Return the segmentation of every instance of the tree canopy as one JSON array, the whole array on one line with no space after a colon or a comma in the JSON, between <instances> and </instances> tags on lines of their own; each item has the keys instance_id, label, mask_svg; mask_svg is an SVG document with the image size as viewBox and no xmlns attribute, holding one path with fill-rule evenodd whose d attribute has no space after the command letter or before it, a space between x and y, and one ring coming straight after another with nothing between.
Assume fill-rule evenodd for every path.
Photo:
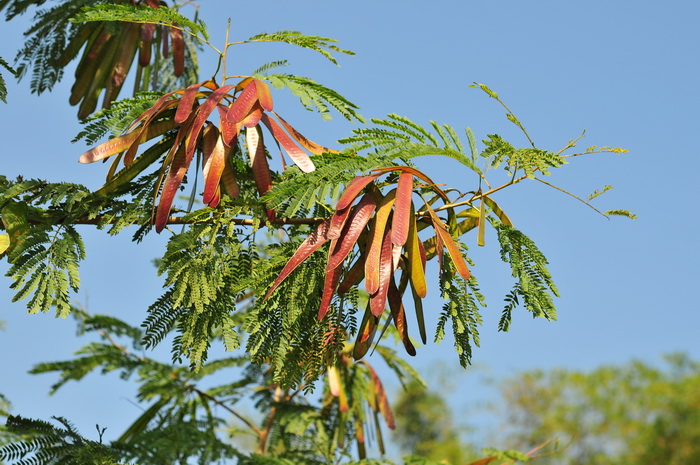
<instances>
[{"instance_id":1,"label":"tree canopy","mask_svg":"<svg viewBox=\"0 0 700 465\"><path fill-rule=\"evenodd\" d=\"M578 199L604 216L633 214L619 209L602 211L591 204L608 186L583 199L550 182L548 176L573 158L598 153L622 154L624 149L606 146L576 147L582 136L566 140L556 149L541 149L500 96L483 83L472 84L506 111L506 123L519 128L527 143L521 147L494 133L481 136L433 121L425 126L395 113L366 121L348 98L308 77L280 72L284 60L266 63L254 70L231 70L227 59L230 48L258 42L277 42L308 49L335 64L341 55L352 55L332 39L285 29L246 38L213 45L204 22L186 16L170 2L73 0L45 5L45 1L0 0L7 21L33 10L36 16L13 65L0 61L7 74L30 78L30 89L38 94L52 90L71 61L77 63L69 103L76 106L85 129L75 137L92 146L79 157L80 163L110 162L104 186L94 191L75 183L0 177L1 255L7 261L14 301L25 301L28 311L75 317L82 332L98 336L69 360L39 365L32 370L60 374L54 390L97 369L137 380L145 411L117 441L106 443L84 437L63 417L50 422L9 416L0 457L12 463L210 463L234 457L241 463L323 463L366 458L368 441L383 453L382 428L396 426L388 396L368 354L375 351L402 381L421 378L391 345L381 344L384 334L393 334L407 355L415 355L419 342L440 341L451 332L459 364L467 367L479 342L480 308L487 305L472 270L469 246L484 246L486 227L495 230L502 260L509 265L513 284L505 298L498 330L509 331L514 310L520 306L537 318L555 319L557 290L545 256L496 201L500 191L538 182ZM137 243L150 233L168 234L168 243L156 265L163 279L163 294L147 309L140 329L121 320L76 308L73 299L80 286L79 267L87 252L78 226L92 225L112 235L131 234ZM310 141L282 116L275 97L283 88L326 120L337 114L360 125L333 148ZM471 182L470 186L446 186L419 169L423 156L449 157ZM211 411L214 405L236 418L256 443L251 451L232 446L220 433L226 420ZM173 332L172 363L162 363L141 354L140 348L153 348ZM198 388L201 379L225 368L238 368L239 380L212 388ZM429 291L443 297L436 328L427 328L422 303ZM243 398L253 398L260 418L249 419L233 406ZM216 54L217 69L198 70L198 53ZM232 356L209 361L211 344L221 344ZM128 77L134 82L131 96L118 100ZM6 100L5 82L0 80L0 99ZM436 276L428 275L432 261L438 262Z\"/></svg>"}]
</instances>

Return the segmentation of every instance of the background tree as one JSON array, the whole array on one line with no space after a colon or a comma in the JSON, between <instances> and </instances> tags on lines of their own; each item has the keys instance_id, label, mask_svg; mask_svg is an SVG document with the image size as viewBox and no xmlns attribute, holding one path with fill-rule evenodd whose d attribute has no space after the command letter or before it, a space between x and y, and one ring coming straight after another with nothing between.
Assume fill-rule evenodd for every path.
<instances>
[{"instance_id":1,"label":"background tree","mask_svg":"<svg viewBox=\"0 0 700 465\"><path fill-rule=\"evenodd\" d=\"M557 438L561 449L555 456L541 459L541 463L590 464L686 464L700 461L700 399L700 364L681 354L666 356L662 366L636 361L620 366L604 366L588 372L582 372L563 369L527 372L507 380L502 387L504 402L501 410L505 416L505 426L511 433L511 439L516 447L526 447L550 438Z\"/></svg>"},{"instance_id":2,"label":"background tree","mask_svg":"<svg viewBox=\"0 0 700 465\"><path fill-rule=\"evenodd\" d=\"M398 427L394 430L393 435L404 452L439 462L444 461L453 464L462 464L477 460L480 456L478 445L471 445L462 440L460 433L460 429L454 422L453 412L446 403L443 391L436 392L414 381L407 384L403 390L397 395L394 408Z\"/></svg>"}]
</instances>

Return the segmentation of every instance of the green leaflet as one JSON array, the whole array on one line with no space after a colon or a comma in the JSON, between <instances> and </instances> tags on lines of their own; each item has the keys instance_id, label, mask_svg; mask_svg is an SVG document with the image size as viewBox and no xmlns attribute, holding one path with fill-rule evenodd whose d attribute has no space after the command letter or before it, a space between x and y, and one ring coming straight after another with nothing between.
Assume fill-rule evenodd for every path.
<instances>
[{"instance_id":1,"label":"green leaflet","mask_svg":"<svg viewBox=\"0 0 700 465\"><path fill-rule=\"evenodd\" d=\"M344 97L333 90L305 77L286 74L273 74L263 77L268 80L272 86L279 89L285 87L298 97L305 108L313 109L319 112L323 119L330 120L331 118L329 107L333 108L349 121L356 120L360 122L364 122L364 118L357 112L358 107Z\"/></svg>"},{"instance_id":2,"label":"green leaflet","mask_svg":"<svg viewBox=\"0 0 700 465\"><path fill-rule=\"evenodd\" d=\"M195 35L200 35L205 39L209 39L207 29L203 22L195 22L190 20L186 17L175 10L170 8L151 8L147 6L136 6L113 4L97 4L90 6L84 6L70 21L74 23L101 21L119 21L137 23L145 23L162 25L186 30Z\"/></svg>"},{"instance_id":3,"label":"green leaflet","mask_svg":"<svg viewBox=\"0 0 700 465\"><path fill-rule=\"evenodd\" d=\"M511 292L506 297L506 304L499 328L506 331L510 324L510 314L521 298L524 307L536 317L541 317L551 320L556 320L556 311L553 301L553 296L558 296L559 294L547 266L547 260L531 239L513 227L502 224L496 227L501 248L501 259L510 264L513 277L517 280Z\"/></svg>"},{"instance_id":4,"label":"green leaflet","mask_svg":"<svg viewBox=\"0 0 700 465\"><path fill-rule=\"evenodd\" d=\"M7 90L5 81L1 73L0 75L0 101L7 103L6 96L7 98ZM8 71L15 77L18 73L0 56L0 67L4 68Z\"/></svg>"},{"instance_id":5,"label":"green leaflet","mask_svg":"<svg viewBox=\"0 0 700 465\"><path fill-rule=\"evenodd\" d=\"M69 290L77 292L80 282L78 274L78 263L85 258L84 244L72 225L64 225L55 228L34 226L27 231L22 242L16 244L9 259L11 266L6 275L13 280L11 288L17 290L12 302L29 298L27 305L28 313L46 312L55 306L57 315L65 318L71 310Z\"/></svg>"},{"instance_id":6,"label":"green leaflet","mask_svg":"<svg viewBox=\"0 0 700 465\"><path fill-rule=\"evenodd\" d=\"M284 30L271 33L262 33L251 37L241 43L264 42L281 42L312 50L320 54L333 63L337 65L337 61L331 52L336 52L348 55L354 55L355 53L351 51L342 49L334 45L338 40L329 38L314 36L307 36L298 31Z\"/></svg>"}]
</instances>

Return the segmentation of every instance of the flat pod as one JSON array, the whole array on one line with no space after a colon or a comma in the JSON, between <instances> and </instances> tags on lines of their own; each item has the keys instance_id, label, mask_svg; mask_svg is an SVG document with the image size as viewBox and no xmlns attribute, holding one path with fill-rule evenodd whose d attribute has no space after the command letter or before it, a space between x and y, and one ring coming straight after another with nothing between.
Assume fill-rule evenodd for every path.
<instances>
[{"instance_id":1,"label":"flat pod","mask_svg":"<svg viewBox=\"0 0 700 465\"><path fill-rule=\"evenodd\" d=\"M229 109L227 117L228 121L232 123L240 123L250 112L254 105L258 100L255 80L250 80L243 90L238 96Z\"/></svg>"},{"instance_id":2,"label":"flat pod","mask_svg":"<svg viewBox=\"0 0 700 465\"><path fill-rule=\"evenodd\" d=\"M336 205L336 211L340 211L349 207L354 201L362 190L366 187L373 181L378 178L381 174L376 174L374 175L360 176L353 178L347 186L343 194L338 201Z\"/></svg>"},{"instance_id":3,"label":"flat pod","mask_svg":"<svg viewBox=\"0 0 700 465\"><path fill-rule=\"evenodd\" d=\"M375 210L376 204L371 194L366 194L362 199L358 205L354 207L339 238L336 246L331 250L326 270L329 271L339 266L343 262L354 246Z\"/></svg>"},{"instance_id":4,"label":"flat pod","mask_svg":"<svg viewBox=\"0 0 700 465\"><path fill-rule=\"evenodd\" d=\"M379 273L380 259L385 230L387 226L390 213L395 201L396 190L392 190L383 197L378 207L371 230L368 248L367 258L365 262L365 289L370 294L377 292L379 285Z\"/></svg>"},{"instance_id":5,"label":"flat pod","mask_svg":"<svg viewBox=\"0 0 700 465\"><path fill-rule=\"evenodd\" d=\"M308 173L314 171L315 167L308 154L301 149L296 144L283 130L277 123L266 114L262 114L261 119L276 140L281 144L285 151L302 172Z\"/></svg>"},{"instance_id":6,"label":"flat pod","mask_svg":"<svg viewBox=\"0 0 700 465\"><path fill-rule=\"evenodd\" d=\"M392 225L392 241L394 245L403 246L406 242L410 225L410 212L412 204L413 182L413 177L412 173L403 170L399 176L398 186L396 193L396 200Z\"/></svg>"},{"instance_id":7,"label":"flat pod","mask_svg":"<svg viewBox=\"0 0 700 465\"><path fill-rule=\"evenodd\" d=\"M317 228L314 232L307 237L287 263L267 293L264 299L267 299L274 291L297 267L326 242L328 241L327 233L330 221L325 219Z\"/></svg>"},{"instance_id":8,"label":"flat pod","mask_svg":"<svg viewBox=\"0 0 700 465\"><path fill-rule=\"evenodd\" d=\"M391 236L391 228L386 230L383 240L380 259L379 274L379 285L378 289L375 293L370 295L370 304L372 312L375 316L379 317L384 311L386 304L389 285L393 271L392 266L393 262Z\"/></svg>"}]
</instances>

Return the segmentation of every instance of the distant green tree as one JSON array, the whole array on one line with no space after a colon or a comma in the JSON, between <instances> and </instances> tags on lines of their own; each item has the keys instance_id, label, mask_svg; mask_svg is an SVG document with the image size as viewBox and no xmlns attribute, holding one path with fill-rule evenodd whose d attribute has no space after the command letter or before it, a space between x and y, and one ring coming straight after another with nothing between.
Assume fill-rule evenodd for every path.
<instances>
[{"instance_id":1,"label":"distant green tree","mask_svg":"<svg viewBox=\"0 0 700 465\"><path fill-rule=\"evenodd\" d=\"M406 385L405 389L398 395L395 404L395 412L397 428L393 432L392 436L399 444L403 452L420 456L436 461L445 461L452 464L461 464L476 460L482 456L474 447L463 442L459 435L460 430L455 423L450 409L441 393L426 388L418 382L414 381Z\"/></svg>"},{"instance_id":2,"label":"distant green tree","mask_svg":"<svg viewBox=\"0 0 700 465\"><path fill-rule=\"evenodd\" d=\"M501 389L506 400L503 404L511 434L511 445L524 448L551 438L558 438L561 451L552 457L540 459L542 464L573 465L621 465L625 464L646 465L658 464L683 465L700 463L700 364L683 355L675 354L664 358L665 363L660 368L637 360L622 366L605 366L589 372L562 370L528 372L507 380Z\"/></svg>"}]
</instances>

